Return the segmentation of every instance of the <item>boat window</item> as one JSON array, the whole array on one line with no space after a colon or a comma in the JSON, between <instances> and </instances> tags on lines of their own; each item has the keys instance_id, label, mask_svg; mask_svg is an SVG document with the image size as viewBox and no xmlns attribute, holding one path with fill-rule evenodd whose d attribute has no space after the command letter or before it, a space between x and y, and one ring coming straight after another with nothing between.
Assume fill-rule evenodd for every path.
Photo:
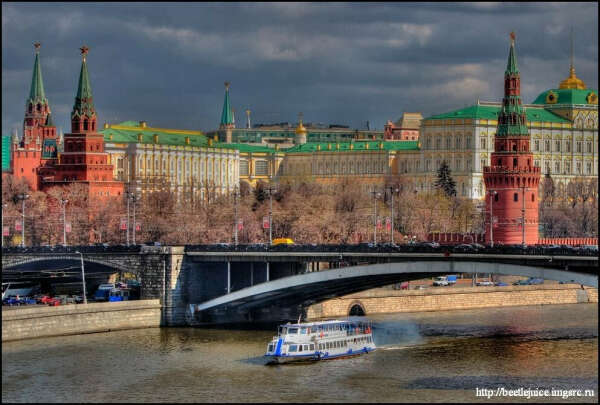
<instances>
[{"instance_id":1,"label":"boat window","mask_svg":"<svg viewBox=\"0 0 600 405\"><path fill-rule=\"evenodd\" d=\"M274 345L270 344L268 346L268 351L271 352L273 351L273 346Z\"/></svg>"},{"instance_id":2,"label":"boat window","mask_svg":"<svg viewBox=\"0 0 600 405\"><path fill-rule=\"evenodd\" d=\"M288 334L297 334L298 332L298 328L289 328L288 330Z\"/></svg>"},{"instance_id":3,"label":"boat window","mask_svg":"<svg viewBox=\"0 0 600 405\"><path fill-rule=\"evenodd\" d=\"M309 350L310 345L306 344L305 346L304 344L304 350L307 351Z\"/></svg>"},{"instance_id":4,"label":"boat window","mask_svg":"<svg viewBox=\"0 0 600 405\"><path fill-rule=\"evenodd\" d=\"M298 345L298 350L299 352L303 351L303 346L302 345Z\"/></svg>"},{"instance_id":5,"label":"boat window","mask_svg":"<svg viewBox=\"0 0 600 405\"><path fill-rule=\"evenodd\" d=\"M290 345L289 348L289 350L287 351L292 352L296 352L297 350L297 345Z\"/></svg>"},{"instance_id":6,"label":"boat window","mask_svg":"<svg viewBox=\"0 0 600 405\"><path fill-rule=\"evenodd\" d=\"M307 328L303 327L302 329L301 327L301 332L299 333L303 334L306 334L307 332Z\"/></svg>"},{"instance_id":7,"label":"boat window","mask_svg":"<svg viewBox=\"0 0 600 405\"><path fill-rule=\"evenodd\" d=\"M311 351L315 349L315 348L314 344L310 344L310 349Z\"/></svg>"},{"instance_id":8,"label":"boat window","mask_svg":"<svg viewBox=\"0 0 600 405\"><path fill-rule=\"evenodd\" d=\"M323 350L323 344L318 343L320 344L318 344L319 350Z\"/></svg>"}]
</instances>

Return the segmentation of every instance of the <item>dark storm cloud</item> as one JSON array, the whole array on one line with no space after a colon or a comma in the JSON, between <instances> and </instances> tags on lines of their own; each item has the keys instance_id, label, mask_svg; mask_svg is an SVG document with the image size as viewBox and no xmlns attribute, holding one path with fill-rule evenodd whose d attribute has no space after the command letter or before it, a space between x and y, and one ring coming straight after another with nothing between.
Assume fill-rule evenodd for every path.
<instances>
[{"instance_id":1,"label":"dark storm cloud","mask_svg":"<svg viewBox=\"0 0 600 405\"><path fill-rule=\"evenodd\" d=\"M5 135L22 124L25 99L29 91L33 61L33 41L42 41L41 59L45 87L57 124L67 130L80 67L79 47L84 43L90 47L88 63L99 121L146 120L153 126L212 130L218 125L223 101L223 81L231 81L231 99L239 125L244 124L244 109L251 108L253 122L294 121L301 110L307 121L345 124L362 128L367 120L379 129L387 119L397 120L403 111L421 111L425 116L449 111L482 100L500 100L502 93L502 77L509 48L508 33L513 29L517 34L517 52L524 102L530 102L542 91L554 87L569 74L569 27L575 27L575 63L577 74L591 88L597 88L598 28L596 3L188 3L2 3L2 130Z\"/></svg>"}]
</instances>

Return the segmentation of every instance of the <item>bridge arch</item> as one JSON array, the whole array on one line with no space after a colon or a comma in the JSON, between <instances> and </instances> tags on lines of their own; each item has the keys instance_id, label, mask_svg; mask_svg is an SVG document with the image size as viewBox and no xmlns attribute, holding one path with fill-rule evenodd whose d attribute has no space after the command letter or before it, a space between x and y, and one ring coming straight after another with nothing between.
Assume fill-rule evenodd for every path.
<instances>
[{"instance_id":1,"label":"bridge arch","mask_svg":"<svg viewBox=\"0 0 600 405\"><path fill-rule=\"evenodd\" d=\"M65 254L60 256L50 256L46 257L42 256L34 256L16 260L3 266L3 271L33 270L44 267L46 265L53 267L60 264L71 263L79 265L81 262L80 256L78 255ZM119 261L109 261L87 256L84 256L84 268L89 269L89 264L95 264L105 268L113 269L117 272L135 272L130 269L130 267Z\"/></svg>"},{"instance_id":2,"label":"bridge arch","mask_svg":"<svg viewBox=\"0 0 600 405\"><path fill-rule=\"evenodd\" d=\"M485 273L534 277L565 282L572 282L597 288L598 276L594 275L554 269L524 265L519 265L497 262L478 262L458 261L428 261L394 262L346 267L285 277L242 289L202 303L190 304L189 311L193 313L207 310L235 308L238 310L256 308L268 305L286 305L310 304L368 289L398 282L420 279L444 274L467 273Z\"/></svg>"},{"instance_id":3,"label":"bridge arch","mask_svg":"<svg viewBox=\"0 0 600 405\"><path fill-rule=\"evenodd\" d=\"M351 302L351 303L348 307L346 313L350 316L363 316L367 315L367 310L366 312L365 308L360 300L355 300Z\"/></svg>"}]
</instances>

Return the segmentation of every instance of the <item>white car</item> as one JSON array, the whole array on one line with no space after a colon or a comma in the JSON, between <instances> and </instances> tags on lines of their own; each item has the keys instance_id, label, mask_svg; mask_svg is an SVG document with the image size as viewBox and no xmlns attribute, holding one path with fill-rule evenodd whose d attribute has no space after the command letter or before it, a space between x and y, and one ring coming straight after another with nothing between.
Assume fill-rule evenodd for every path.
<instances>
[{"instance_id":1,"label":"white car","mask_svg":"<svg viewBox=\"0 0 600 405\"><path fill-rule=\"evenodd\" d=\"M443 276L439 276L438 278L437 276L433 282L433 286L448 286L449 284L447 277Z\"/></svg>"}]
</instances>

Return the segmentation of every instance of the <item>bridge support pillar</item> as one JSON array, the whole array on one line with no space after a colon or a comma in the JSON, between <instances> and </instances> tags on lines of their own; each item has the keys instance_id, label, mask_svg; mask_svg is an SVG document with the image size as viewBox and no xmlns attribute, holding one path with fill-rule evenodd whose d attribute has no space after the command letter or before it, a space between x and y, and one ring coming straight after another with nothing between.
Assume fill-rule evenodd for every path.
<instances>
[{"instance_id":1,"label":"bridge support pillar","mask_svg":"<svg viewBox=\"0 0 600 405\"><path fill-rule=\"evenodd\" d=\"M231 262L228 261L227 264L227 294L230 294L231 292Z\"/></svg>"}]
</instances>

